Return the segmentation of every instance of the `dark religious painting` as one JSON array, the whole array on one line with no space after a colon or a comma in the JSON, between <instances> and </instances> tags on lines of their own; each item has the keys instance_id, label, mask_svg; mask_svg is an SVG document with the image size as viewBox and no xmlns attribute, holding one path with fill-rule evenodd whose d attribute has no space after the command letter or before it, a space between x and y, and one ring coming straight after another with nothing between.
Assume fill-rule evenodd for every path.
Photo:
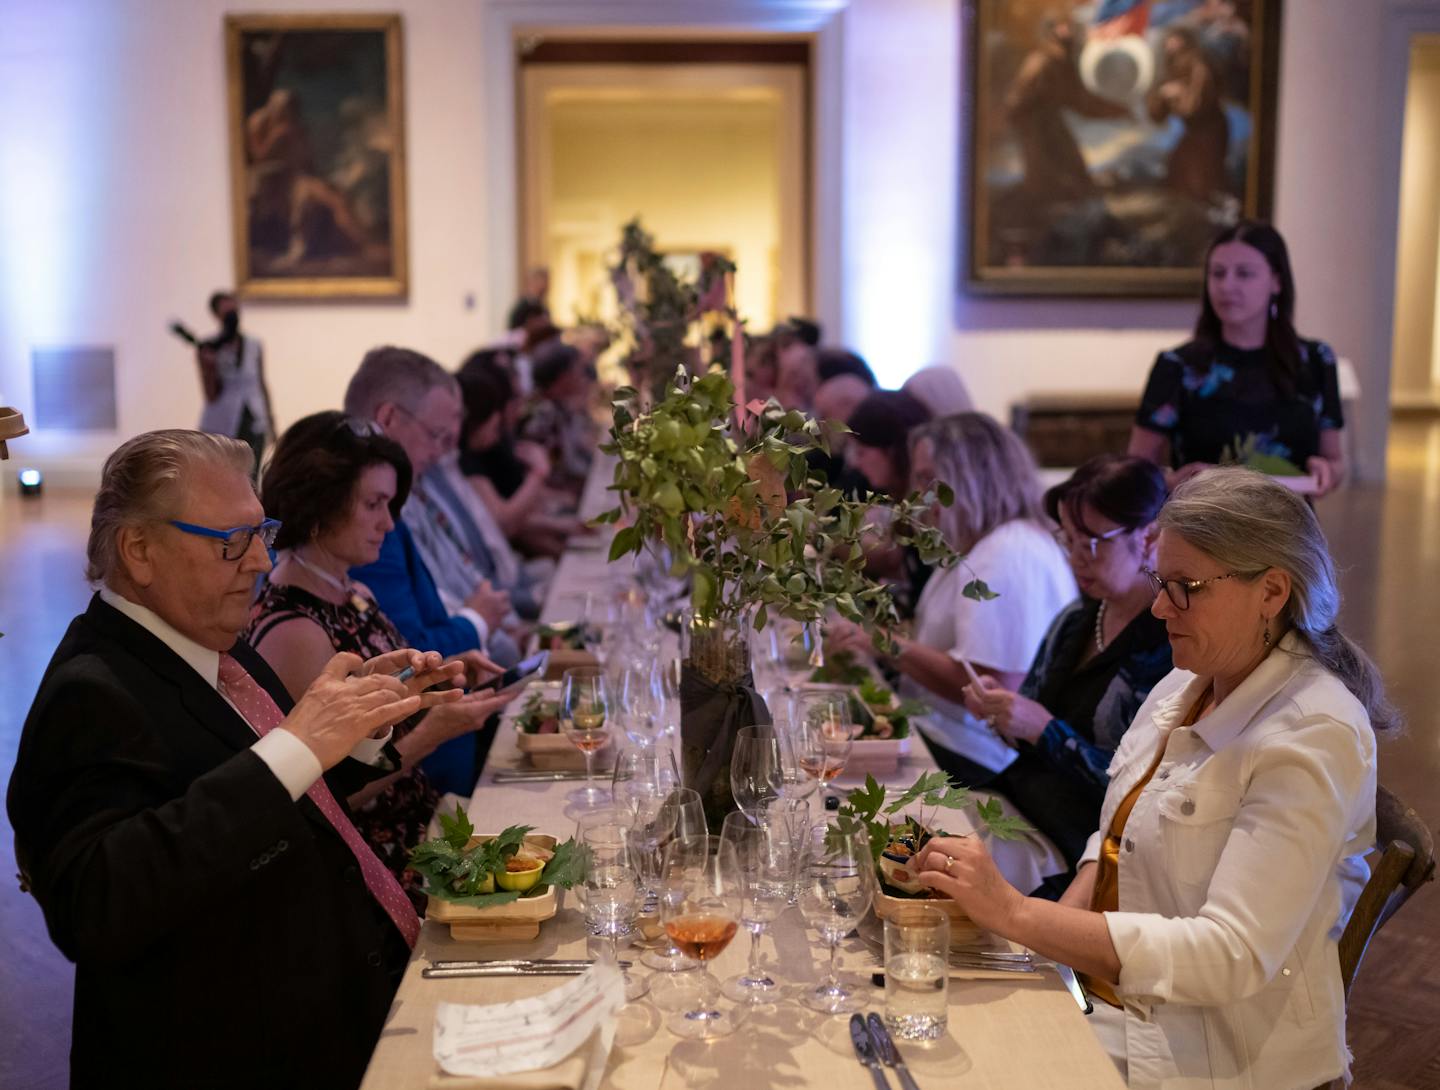
<instances>
[{"instance_id":1,"label":"dark religious painting","mask_svg":"<svg viewBox=\"0 0 1440 1090\"><path fill-rule=\"evenodd\" d=\"M1057 295L1189 295L1198 291L1205 246L1220 229L1244 217L1267 217L1270 213L1280 17L1280 0L965 0L971 92L968 108L970 182L968 288L977 293Z\"/></svg>"},{"instance_id":2,"label":"dark religious painting","mask_svg":"<svg viewBox=\"0 0 1440 1090\"><path fill-rule=\"evenodd\" d=\"M395 15L244 16L226 17L234 241L238 287L245 296L280 298L405 296L407 272L400 17Z\"/></svg>"}]
</instances>

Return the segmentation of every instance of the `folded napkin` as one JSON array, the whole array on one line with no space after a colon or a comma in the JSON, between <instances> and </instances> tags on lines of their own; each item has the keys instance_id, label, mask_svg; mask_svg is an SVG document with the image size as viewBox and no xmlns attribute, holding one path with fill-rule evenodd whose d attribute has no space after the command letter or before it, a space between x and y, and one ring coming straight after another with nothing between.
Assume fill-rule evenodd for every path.
<instances>
[{"instance_id":1,"label":"folded napkin","mask_svg":"<svg viewBox=\"0 0 1440 1090\"><path fill-rule=\"evenodd\" d=\"M624 1003L624 981L616 964L603 959L579 976L544 994L506 1003L483 1005L443 1003L437 1005L433 1051L439 1070L429 1084L436 1088L483 1088L487 1090L594 1090L603 1075L615 1034L616 1014Z\"/></svg>"}]
</instances>

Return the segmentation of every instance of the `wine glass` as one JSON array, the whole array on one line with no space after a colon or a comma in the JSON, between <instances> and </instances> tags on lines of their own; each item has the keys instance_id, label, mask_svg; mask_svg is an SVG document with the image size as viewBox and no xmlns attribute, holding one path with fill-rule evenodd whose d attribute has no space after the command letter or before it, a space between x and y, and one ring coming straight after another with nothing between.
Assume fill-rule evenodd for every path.
<instances>
[{"instance_id":1,"label":"wine glass","mask_svg":"<svg viewBox=\"0 0 1440 1090\"><path fill-rule=\"evenodd\" d=\"M746 726L737 731L730 767L730 783L735 804L745 813L759 815L769 801L780 797L783 784L783 771L779 740L774 729L768 726Z\"/></svg>"},{"instance_id":2,"label":"wine glass","mask_svg":"<svg viewBox=\"0 0 1440 1090\"><path fill-rule=\"evenodd\" d=\"M742 897L740 868L733 844L713 835L674 838L666 848L663 866L661 908L667 934L687 954L701 962L698 997L692 1008L674 1016L667 1024L680 1037L707 1040L726 1035L735 1029L734 1017L715 1006L720 991L708 971L708 963L723 952L738 930Z\"/></svg>"},{"instance_id":3,"label":"wine glass","mask_svg":"<svg viewBox=\"0 0 1440 1090\"><path fill-rule=\"evenodd\" d=\"M578 890L588 931L591 935L609 938L612 959L619 963L619 939L633 933L633 921L638 908L641 884L638 862L633 854L631 828L621 820L625 816L617 811L607 811L603 822L598 815L581 823L579 841L585 856L584 878ZM644 980L632 977L621 968L627 1002L640 998L649 987Z\"/></svg>"},{"instance_id":4,"label":"wine glass","mask_svg":"<svg viewBox=\"0 0 1440 1090\"><path fill-rule=\"evenodd\" d=\"M701 797L693 788L677 788L666 800L662 807L660 821L669 823L665 838L682 839L706 835L708 828ZM646 967L670 974L681 974L697 968L697 963L682 952L667 935L664 948L646 951L641 960ZM658 985L651 989L656 1002L663 1004L669 989ZM669 841L662 837L662 846Z\"/></svg>"},{"instance_id":5,"label":"wine glass","mask_svg":"<svg viewBox=\"0 0 1440 1090\"><path fill-rule=\"evenodd\" d=\"M570 795L570 800L588 806L597 806L607 801L607 793L594 783L593 760L595 752L604 747L609 737L607 722L607 688L603 672L597 668L583 667L566 670L563 676L561 704L561 728L565 735L584 755L586 767L586 786Z\"/></svg>"},{"instance_id":6,"label":"wine glass","mask_svg":"<svg viewBox=\"0 0 1440 1090\"><path fill-rule=\"evenodd\" d=\"M868 839L863 827L855 826L847 830L821 823L808 832L800 906L801 912L808 925L816 929L829 947L829 963L825 980L801 998L805 1006L828 1013L854 1012L864 1005L863 998L847 990L838 978L835 961L839 941L855 928L870 906L875 884L873 859Z\"/></svg>"},{"instance_id":7,"label":"wine glass","mask_svg":"<svg viewBox=\"0 0 1440 1090\"><path fill-rule=\"evenodd\" d=\"M612 797L616 806L629 811L637 822L653 821L674 791L681 786L681 775L673 752L669 747L637 746L623 750L616 759L612 776Z\"/></svg>"},{"instance_id":8,"label":"wine glass","mask_svg":"<svg viewBox=\"0 0 1440 1090\"><path fill-rule=\"evenodd\" d=\"M796 718L794 733L800 766L813 778L825 786L844 769L853 744L849 693L844 691L810 689L801 692L796 703Z\"/></svg>"},{"instance_id":9,"label":"wine glass","mask_svg":"<svg viewBox=\"0 0 1440 1090\"><path fill-rule=\"evenodd\" d=\"M781 768L780 798L784 799L807 800L814 794L820 784L818 778L811 775L803 766L801 760L803 750L797 726L788 718L782 721L777 718L775 728L780 754Z\"/></svg>"},{"instance_id":10,"label":"wine glass","mask_svg":"<svg viewBox=\"0 0 1440 1090\"><path fill-rule=\"evenodd\" d=\"M760 966L759 945L763 933L787 905L788 885L793 875L793 845L783 819L772 820L768 813L753 816L737 811L726 816L722 824L721 839L734 845L742 876L741 923L750 931L751 943L747 971L724 981L722 991L726 997L741 1003L759 1005L778 990L776 982L765 974Z\"/></svg>"},{"instance_id":11,"label":"wine glass","mask_svg":"<svg viewBox=\"0 0 1440 1090\"><path fill-rule=\"evenodd\" d=\"M637 658L617 667L610 679L616 706L628 739L638 745L652 745L664 728L661 719L663 697L653 660Z\"/></svg>"}]
</instances>

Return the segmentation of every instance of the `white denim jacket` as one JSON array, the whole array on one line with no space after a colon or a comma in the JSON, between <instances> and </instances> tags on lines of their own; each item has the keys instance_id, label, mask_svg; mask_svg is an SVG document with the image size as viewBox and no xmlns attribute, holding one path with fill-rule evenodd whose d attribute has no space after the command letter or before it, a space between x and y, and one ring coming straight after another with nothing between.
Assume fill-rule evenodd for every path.
<instances>
[{"instance_id":1,"label":"white denim jacket","mask_svg":"<svg viewBox=\"0 0 1440 1090\"><path fill-rule=\"evenodd\" d=\"M1201 678L1177 669L1154 688L1116 752L1099 827L1108 830L1115 808L1147 771L1163 738L1166 754L1127 820L1119 856L1119 911L1104 914L1122 968L1117 991L1125 1005L1124 1015L1109 1008L1113 1033L1100 1032L1135 1088L1254 1090L1308 1090L1348 1071L1344 998L1338 963L1338 937L1369 872L1364 857L1374 844L1375 744L1366 711L1336 677L1320 666L1293 632L1209 715L1188 729L1179 725L1204 688ZM1097 859L1102 835L1095 834L1083 859Z\"/></svg>"}]
</instances>

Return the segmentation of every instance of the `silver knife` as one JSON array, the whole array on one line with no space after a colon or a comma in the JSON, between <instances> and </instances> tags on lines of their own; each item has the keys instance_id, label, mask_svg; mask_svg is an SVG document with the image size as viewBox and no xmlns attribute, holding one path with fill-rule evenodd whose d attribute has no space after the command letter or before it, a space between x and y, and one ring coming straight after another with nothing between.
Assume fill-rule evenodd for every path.
<instances>
[{"instance_id":1,"label":"silver knife","mask_svg":"<svg viewBox=\"0 0 1440 1090\"><path fill-rule=\"evenodd\" d=\"M552 771L515 769L517 770L497 770L492 777L492 782L503 783L537 782L537 783L581 780L586 778L584 771L573 771L558 770Z\"/></svg>"},{"instance_id":2,"label":"silver knife","mask_svg":"<svg viewBox=\"0 0 1440 1090\"><path fill-rule=\"evenodd\" d=\"M901 1083L903 1090L919 1090L918 1085L910 1074L906 1065L899 1053L888 1030L879 1016L874 1013L869 1013L867 1020L870 1036L880 1059L885 1065L894 1069Z\"/></svg>"},{"instance_id":3,"label":"silver knife","mask_svg":"<svg viewBox=\"0 0 1440 1090\"><path fill-rule=\"evenodd\" d=\"M1088 1015L1093 1012L1093 1006L1083 988L1079 982L1073 969L1057 962L1053 964L1058 975L1084 1014Z\"/></svg>"},{"instance_id":4,"label":"silver knife","mask_svg":"<svg viewBox=\"0 0 1440 1090\"><path fill-rule=\"evenodd\" d=\"M428 979L447 979L456 978L577 975L583 974L588 967L577 965L536 965L532 966L516 965L492 965L460 968L443 968L429 967L422 969L422 977Z\"/></svg>"},{"instance_id":5,"label":"silver knife","mask_svg":"<svg viewBox=\"0 0 1440 1090\"><path fill-rule=\"evenodd\" d=\"M859 1060L871 1074L877 1090L891 1090L876 1056L874 1046L867 1031L864 1017L856 1012L850 1018L850 1034L853 1046Z\"/></svg>"},{"instance_id":6,"label":"silver knife","mask_svg":"<svg viewBox=\"0 0 1440 1090\"><path fill-rule=\"evenodd\" d=\"M515 966L526 967L540 965L575 967L585 968L593 964L593 959L522 959L436 960L431 962L431 966L437 968L482 968L492 966Z\"/></svg>"}]
</instances>

